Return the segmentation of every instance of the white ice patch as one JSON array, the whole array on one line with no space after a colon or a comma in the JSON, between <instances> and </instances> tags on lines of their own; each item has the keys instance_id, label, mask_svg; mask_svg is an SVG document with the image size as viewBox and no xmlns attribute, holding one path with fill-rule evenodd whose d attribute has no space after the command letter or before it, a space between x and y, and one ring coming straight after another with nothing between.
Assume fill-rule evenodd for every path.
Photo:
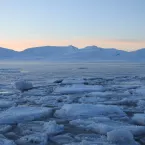
<instances>
[{"instance_id":1,"label":"white ice patch","mask_svg":"<svg viewBox=\"0 0 145 145\"><path fill-rule=\"evenodd\" d=\"M89 92L102 91L103 89L103 87L98 85L74 85L70 86L58 87L54 89L54 93L61 94L71 94L80 93Z\"/></svg>"},{"instance_id":2,"label":"white ice patch","mask_svg":"<svg viewBox=\"0 0 145 145\"><path fill-rule=\"evenodd\" d=\"M110 92L90 92L92 93L88 93L87 96L96 97L105 97L109 95L112 95L114 93Z\"/></svg>"},{"instance_id":3,"label":"white ice patch","mask_svg":"<svg viewBox=\"0 0 145 145\"><path fill-rule=\"evenodd\" d=\"M43 128L44 132L45 132L49 135L53 135L64 131L64 125L60 125L56 124L56 121L49 121L49 122L44 124Z\"/></svg>"},{"instance_id":4,"label":"white ice patch","mask_svg":"<svg viewBox=\"0 0 145 145\"><path fill-rule=\"evenodd\" d=\"M32 83L24 80L20 81L19 81L15 83L16 89L20 90L21 91L25 91L33 88L33 87Z\"/></svg>"},{"instance_id":5,"label":"white ice patch","mask_svg":"<svg viewBox=\"0 0 145 145\"><path fill-rule=\"evenodd\" d=\"M0 124L11 124L23 122L39 119L43 117L47 117L51 115L52 111L52 109L43 107L26 107L22 106L24 107L13 107L5 111L1 112L0 117Z\"/></svg>"},{"instance_id":6,"label":"white ice patch","mask_svg":"<svg viewBox=\"0 0 145 145\"><path fill-rule=\"evenodd\" d=\"M108 141L109 141L118 145L138 145L135 141L132 134L131 133L131 132L125 129L116 129L118 130L114 130L107 133L107 137Z\"/></svg>"},{"instance_id":7,"label":"white ice patch","mask_svg":"<svg viewBox=\"0 0 145 145\"><path fill-rule=\"evenodd\" d=\"M133 123L140 125L145 125L145 114L134 114L134 116L132 118Z\"/></svg>"},{"instance_id":8,"label":"white ice patch","mask_svg":"<svg viewBox=\"0 0 145 145\"><path fill-rule=\"evenodd\" d=\"M66 104L64 105L63 105L61 109L56 111L55 113L55 117L56 116L60 118L86 118L90 117L105 116L115 117L117 116L121 117L125 117L126 115L120 108L116 106L106 105L100 105L84 104Z\"/></svg>"}]
</instances>

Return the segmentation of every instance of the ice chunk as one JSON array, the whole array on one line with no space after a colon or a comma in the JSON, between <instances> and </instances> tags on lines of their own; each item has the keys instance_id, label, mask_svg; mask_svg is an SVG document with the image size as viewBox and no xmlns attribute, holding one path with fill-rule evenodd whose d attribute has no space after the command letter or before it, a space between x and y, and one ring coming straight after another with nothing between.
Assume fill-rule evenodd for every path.
<instances>
[{"instance_id":1,"label":"ice chunk","mask_svg":"<svg viewBox=\"0 0 145 145\"><path fill-rule=\"evenodd\" d=\"M17 144L21 144L25 145L29 144L42 145L48 145L48 136L46 134L40 133L42 134L38 133L33 134L24 136L17 140L16 141Z\"/></svg>"},{"instance_id":2,"label":"ice chunk","mask_svg":"<svg viewBox=\"0 0 145 145\"><path fill-rule=\"evenodd\" d=\"M83 119L79 119L71 121L70 122L71 125L75 125L75 126L83 128L83 129L92 131L100 134L104 134L106 135L108 131L110 131L114 128L108 125L107 126L107 122L110 122L110 119L106 117L93 117L95 118Z\"/></svg>"},{"instance_id":3,"label":"ice chunk","mask_svg":"<svg viewBox=\"0 0 145 145\"><path fill-rule=\"evenodd\" d=\"M65 94L71 94L80 93L89 92L102 91L103 89L103 87L98 85L71 85L73 86L69 86L59 87L55 88L54 93Z\"/></svg>"},{"instance_id":4,"label":"ice chunk","mask_svg":"<svg viewBox=\"0 0 145 145\"><path fill-rule=\"evenodd\" d=\"M32 83L24 80L20 81L17 81L15 84L16 88L21 91L24 92L22 91L26 91L33 88L33 87Z\"/></svg>"},{"instance_id":5,"label":"ice chunk","mask_svg":"<svg viewBox=\"0 0 145 145\"><path fill-rule=\"evenodd\" d=\"M145 87L143 86L141 87L137 89L136 88L136 93L140 95L145 95Z\"/></svg>"},{"instance_id":6,"label":"ice chunk","mask_svg":"<svg viewBox=\"0 0 145 145\"><path fill-rule=\"evenodd\" d=\"M23 122L39 119L43 117L47 117L51 115L52 111L52 109L43 107L28 107L25 106L21 107L13 107L5 111L1 112L0 117L0 124L11 124Z\"/></svg>"},{"instance_id":7,"label":"ice chunk","mask_svg":"<svg viewBox=\"0 0 145 145\"><path fill-rule=\"evenodd\" d=\"M107 99L103 97L89 97L83 96L85 97L81 97L78 101L81 103L90 104L98 104L99 102L103 102Z\"/></svg>"},{"instance_id":8,"label":"ice chunk","mask_svg":"<svg viewBox=\"0 0 145 145\"><path fill-rule=\"evenodd\" d=\"M34 100L32 101L39 105L46 106L54 106L52 107L57 106L61 106L66 103L67 104L72 103L75 98L76 97L72 97L69 95L63 95L57 96L59 95L55 96L45 96L38 99L34 99L36 100L32 99ZM29 98L28 99L29 101Z\"/></svg>"},{"instance_id":9,"label":"ice chunk","mask_svg":"<svg viewBox=\"0 0 145 145\"><path fill-rule=\"evenodd\" d=\"M1 100L0 101L0 108L5 108L12 107L15 103L11 101Z\"/></svg>"},{"instance_id":10,"label":"ice chunk","mask_svg":"<svg viewBox=\"0 0 145 145\"><path fill-rule=\"evenodd\" d=\"M12 128L12 126L8 125L0 125L0 133L4 133L9 132Z\"/></svg>"},{"instance_id":11,"label":"ice chunk","mask_svg":"<svg viewBox=\"0 0 145 145\"><path fill-rule=\"evenodd\" d=\"M34 133L44 133L48 135L55 135L64 131L64 125L60 125L55 122L57 121L51 121L47 122L41 121L30 121L32 122L20 123L19 122L18 127L22 135L28 135Z\"/></svg>"},{"instance_id":12,"label":"ice chunk","mask_svg":"<svg viewBox=\"0 0 145 145\"><path fill-rule=\"evenodd\" d=\"M56 116L60 118L84 118L100 116L116 116L123 117L127 115L120 109L120 108L116 106L106 105L100 105L84 104L66 104L64 105L63 105L61 109L56 111L55 113L55 117Z\"/></svg>"},{"instance_id":13,"label":"ice chunk","mask_svg":"<svg viewBox=\"0 0 145 145\"><path fill-rule=\"evenodd\" d=\"M16 145L13 141L6 139L4 136L0 135L0 145Z\"/></svg>"},{"instance_id":14,"label":"ice chunk","mask_svg":"<svg viewBox=\"0 0 145 145\"><path fill-rule=\"evenodd\" d=\"M133 118L132 116L132 121L136 124L141 125L145 125L145 114L134 114Z\"/></svg>"},{"instance_id":15,"label":"ice chunk","mask_svg":"<svg viewBox=\"0 0 145 145\"><path fill-rule=\"evenodd\" d=\"M118 145L137 145L137 144L134 139L133 136L130 131L129 131L125 129L116 129L118 130L114 130L107 133L107 137L108 141L113 142L111 143L116 143Z\"/></svg>"},{"instance_id":16,"label":"ice chunk","mask_svg":"<svg viewBox=\"0 0 145 145\"><path fill-rule=\"evenodd\" d=\"M93 141L89 141L84 139L85 140L83 140L80 142L75 142L67 144L64 145L116 145L118 144L113 144L106 141L98 140L97 139Z\"/></svg>"},{"instance_id":17,"label":"ice chunk","mask_svg":"<svg viewBox=\"0 0 145 145\"><path fill-rule=\"evenodd\" d=\"M83 84L85 82L84 79L79 79L67 78L68 79L64 79L62 82L62 84Z\"/></svg>"},{"instance_id":18,"label":"ice chunk","mask_svg":"<svg viewBox=\"0 0 145 145\"><path fill-rule=\"evenodd\" d=\"M112 95L114 93L110 92L92 92L88 94L86 95L88 96L97 97L100 96L98 97L103 97L108 95Z\"/></svg>"},{"instance_id":19,"label":"ice chunk","mask_svg":"<svg viewBox=\"0 0 145 145\"><path fill-rule=\"evenodd\" d=\"M60 83L64 80L62 79L56 79L56 80L52 82L54 83Z\"/></svg>"},{"instance_id":20,"label":"ice chunk","mask_svg":"<svg viewBox=\"0 0 145 145\"><path fill-rule=\"evenodd\" d=\"M132 106L136 106L136 105L138 101L138 99L132 97L130 98L122 98L124 99L117 101L119 100L115 101L109 102L109 104L116 105L123 105Z\"/></svg>"},{"instance_id":21,"label":"ice chunk","mask_svg":"<svg viewBox=\"0 0 145 145\"><path fill-rule=\"evenodd\" d=\"M45 132L49 135L53 135L64 131L64 125L60 125L56 124L56 121L49 121L49 122L44 124L43 128L44 132Z\"/></svg>"},{"instance_id":22,"label":"ice chunk","mask_svg":"<svg viewBox=\"0 0 145 145\"><path fill-rule=\"evenodd\" d=\"M95 132L99 134L107 135L107 132L117 129L119 129L123 128L128 130L131 131L132 134L137 137L138 136L145 135L145 127L143 126L136 126L121 122L117 121L110 120L109 118L105 117L93 117L95 118L82 119L78 119L70 121L70 124L75 126L78 127Z\"/></svg>"},{"instance_id":23,"label":"ice chunk","mask_svg":"<svg viewBox=\"0 0 145 145\"><path fill-rule=\"evenodd\" d=\"M137 104L138 108L145 110L145 101L143 100L139 100Z\"/></svg>"},{"instance_id":24,"label":"ice chunk","mask_svg":"<svg viewBox=\"0 0 145 145\"><path fill-rule=\"evenodd\" d=\"M58 135L51 138L52 141L59 144L65 144L73 142L75 140L68 134L64 134L62 135Z\"/></svg>"}]
</instances>

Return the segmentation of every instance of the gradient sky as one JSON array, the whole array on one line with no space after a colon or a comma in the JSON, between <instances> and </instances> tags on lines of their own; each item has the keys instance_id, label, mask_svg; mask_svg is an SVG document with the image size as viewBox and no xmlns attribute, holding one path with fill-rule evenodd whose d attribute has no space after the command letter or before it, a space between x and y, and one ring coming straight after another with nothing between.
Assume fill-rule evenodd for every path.
<instances>
[{"instance_id":1,"label":"gradient sky","mask_svg":"<svg viewBox=\"0 0 145 145\"><path fill-rule=\"evenodd\" d=\"M127 50L129 51L141 48L145 48L145 0L0 0L0 46L17 50L22 50L29 47L45 45L73 45L81 48L88 45L96 45L102 47L110 47Z\"/></svg>"}]
</instances>

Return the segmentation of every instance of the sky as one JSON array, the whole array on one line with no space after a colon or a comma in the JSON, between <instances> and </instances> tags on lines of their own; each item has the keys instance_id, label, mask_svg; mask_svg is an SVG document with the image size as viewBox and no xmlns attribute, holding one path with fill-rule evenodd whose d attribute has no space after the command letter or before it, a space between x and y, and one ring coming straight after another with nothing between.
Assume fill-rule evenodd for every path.
<instances>
[{"instance_id":1,"label":"sky","mask_svg":"<svg viewBox=\"0 0 145 145\"><path fill-rule=\"evenodd\" d=\"M20 51L30 47L51 45L56 46L60 46L73 45L77 47L82 48L89 45L95 45L100 47L109 48L116 48L128 51L137 50L135 49L145 48L145 0L0 0L0 47L10 48L15 50Z\"/></svg>"}]
</instances>

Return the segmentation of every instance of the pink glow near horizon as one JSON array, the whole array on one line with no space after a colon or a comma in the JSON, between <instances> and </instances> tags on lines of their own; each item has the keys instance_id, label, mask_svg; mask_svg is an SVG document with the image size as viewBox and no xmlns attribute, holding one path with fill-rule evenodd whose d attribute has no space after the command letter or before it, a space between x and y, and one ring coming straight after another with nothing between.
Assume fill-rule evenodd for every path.
<instances>
[{"instance_id":1,"label":"pink glow near horizon","mask_svg":"<svg viewBox=\"0 0 145 145\"><path fill-rule=\"evenodd\" d=\"M115 40L106 40L88 39L81 39L63 40L52 40L48 39L50 40L17 40L0 40L0 47L3 47L11 49L18 51L24 50L24 49L32 47L43 46L62 46L73 45L79 48L81 48L92 45L95 45L99 47L108 48L115 48L128 51L136 50L145 47L145 41L139 41Z\"/></svg>"}]
</instances>

